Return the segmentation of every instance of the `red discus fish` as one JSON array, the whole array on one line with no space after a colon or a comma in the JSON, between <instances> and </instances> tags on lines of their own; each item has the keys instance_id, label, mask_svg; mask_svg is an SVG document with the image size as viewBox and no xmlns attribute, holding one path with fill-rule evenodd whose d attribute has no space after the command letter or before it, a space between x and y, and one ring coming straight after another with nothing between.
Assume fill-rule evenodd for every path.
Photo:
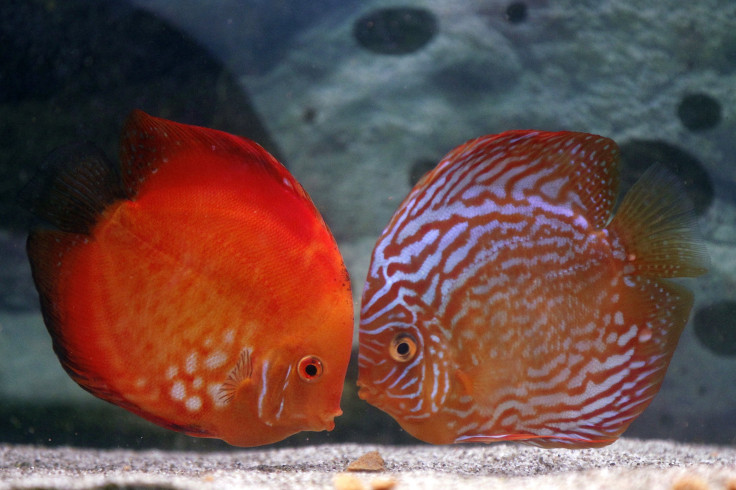
<instances>
[{"instance_id":1,"label":"red discus fish","mask_svg":"<svg viewBox=\"0 0 736 490\"><path fill-rule=\"evenodd\" d=\"M334 417L341 414L339 404L351 348L353 323L352 302L348 276L333 237L304 189L280 163L254 142L214 130L175 123L134 111L126 124L121 141L121 172L96 149L85 146L63 150L51 158L50 165L29 186L24 197L34 212L59 230L36 230L29 235L27 249L46 324L63 367L76 382L91 393L165 427L196 436L219 438L239 447L271 443L303 430L332 430Z\"/></svg>"},{"instance_id":2,"label":"red discus fish","mask_svg":"<svg viewBox=\"0 0 736 490\"><path fill-rule=\"evenodd\" d=\"M692 306L692 294L664 277L701 275L708 267L707 254L693 227L693 215L677 181L663 170L649 169L612 214L618 186L619 150L611 139L589 134L568 132L513 131L473 140L451 152L417 184L398 209L375 246L362 301L359 337L359 396L393 416L411 435L434 444L515 440L546 447L591 447L611 444L647 406L659 388Z\"/></svg>"}]
</instances>

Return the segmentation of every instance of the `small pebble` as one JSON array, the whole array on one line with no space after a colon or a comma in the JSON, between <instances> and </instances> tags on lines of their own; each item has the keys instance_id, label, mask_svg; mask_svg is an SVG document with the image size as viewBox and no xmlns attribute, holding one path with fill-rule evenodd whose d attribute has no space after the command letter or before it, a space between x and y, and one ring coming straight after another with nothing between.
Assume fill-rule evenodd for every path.
<instances>
[{"instance_id":1,"label":"small pebble","mask_svg":"<svg viewBox=\"0 0 736 490\"><path fill-rule=\"evenodd\" d=\"M391 490L396 487L397 483L393 478L389 477L385 477L381 476L382 477L377 477L371 481L370 486L371 484L371 490Z\"/></svg>"},{"instance_id":2,"label":"small pebble","mask_svg":"<svg viewBox=\"0 0 736 490\"><path fill-rule=\"evenodd\" d=\"M363 455L348 465L346 469L348 471L361 471L372 472L385 471L385 463L378 451L372 451Z\"/></svg>"},{"instance_id":3,"label":"small pebble","mask_svg":"<svg viewBox=\"0 0 736 490\"><path fill-rule=\"evenodd\" d=\"M356 476L346 473L339 473L334 477L333 481L335 490L364 490L365 488L362 482Z\"/></svg>"},{"instance_id":4,"label":"small pebble","mask_svg":"<svg viewBox=\"0 0 736 490\"><path fill-rule=\"evenodd\" d=\"M686 475L674 481L672 486L672 490L709 490L709 486L706 481L699 477L692 475Z\"/></svg>"}]
</instances>

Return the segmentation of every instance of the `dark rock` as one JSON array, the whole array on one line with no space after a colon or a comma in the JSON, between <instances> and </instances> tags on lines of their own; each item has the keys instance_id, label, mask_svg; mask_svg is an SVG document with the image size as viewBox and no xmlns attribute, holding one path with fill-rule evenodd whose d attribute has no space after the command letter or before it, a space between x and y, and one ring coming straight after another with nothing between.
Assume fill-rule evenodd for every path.
<instances>
[{"instance_id":1,"label":"dark rock","mask_svg":"<svg viewBox=\"0 0 736 490\"><path fill-rule=\"evenodd\" d=\"M686 128L692 131L696 131L708 129L715 127L721 121L722 111L720 103L713 97L709 95L700 93L685 95L678 106L677 113L679 119Z\"/></svg>"},{"instance_id":2,"label":"dark rock","mask_svg":"<svg viewBox=\"0 0 736 490\"><path fill-rule=\"evenodd\" d=\"M515 24L523 22L527 19L527 5L523 2L514 2L509 4L505 11L506 18L510 23Z\"/></svg>"},{"instance_id":3,"label":"dark rock","mask_svg":"<svg viewBox=\"0 0 736 490\"><path fill-rule=\"evenodd\" d=\"M736 301L723 301L701 308L695 313L693 321L694 325L694 331L701 344L716 355L730 357L736 357Z\"/></svg>"},{"instance_id":4,"label":"dark rock","mask_svg":"<svg viewBox=\"0 0 736 490\"><path fill-rule=\"evenodd\" d=\"M709 207L713 199L714 189L707 172L697 158L684 150L674 145L663 141L651 140L630 140L620 144L622 162L623 162L621 179L623 192L626 192L651 165L658 164L668 169L682 182L687 193L693 204L696 214L702 214Z\"/></svg>"},{"instance_id":5,"label":"dark rock","mask_svg":"<svg viewBox=\"0 0 736 490\"><path fill-rule=\"evenodd\" d=\"M397 55L412 53L424 47L435 35L438 29L437 21L434 15L428 10L416 8L397 8L386 8L372 11L355 21L353 33L355 38L361 46L371 51L381 54Z\"/></svg>"}]
</instances>

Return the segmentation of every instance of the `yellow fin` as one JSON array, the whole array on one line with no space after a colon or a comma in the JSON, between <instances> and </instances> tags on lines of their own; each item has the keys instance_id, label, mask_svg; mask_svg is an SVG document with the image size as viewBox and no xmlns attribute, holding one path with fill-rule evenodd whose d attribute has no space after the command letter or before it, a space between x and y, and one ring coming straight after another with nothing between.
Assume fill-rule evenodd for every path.
<instances>
[{"instance_id":1,"label":"yellow fin","mask_svg":"<svg viewBox=\"0 0 736 490\"><path fill-rule=\"evenodd\" d=\"M678 179L660 166L652 166L642 176L625 196L609 227L620 236L627 254L636 274L657 277L693 277L706 273L709 266L709 257L704 244L698 233L692 205Z\"/></svg>"}]
</instances>

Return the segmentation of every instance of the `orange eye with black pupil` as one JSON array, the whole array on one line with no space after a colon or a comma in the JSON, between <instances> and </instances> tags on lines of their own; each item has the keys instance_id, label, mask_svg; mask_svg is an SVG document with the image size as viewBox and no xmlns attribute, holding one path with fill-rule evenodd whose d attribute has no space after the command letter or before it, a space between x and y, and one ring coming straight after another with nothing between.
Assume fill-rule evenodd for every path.
<instances>
[{"instance_id":1,"label":"orange eye with black pupil","mask_svg":"<svg viewBox=\"0 0 736 490\"><path fill-rule=\"evenodd\" d=\"M395 336L392 341L389 348L389 353L394 360L400 362L408 362L415 357L417 350L417 342L411 334L405 333L400 333Z\"/></svg>"},{"instance_id":2,"label":"orange eye with black pupil","mask_svg":"<svg viewBox=\"0 0 736 490\"><path fill-rule=\"evenodd\" d=\"M320 359L315 356L305 356L298 362L298 372L301 379L307 382L315 382L320 378L323 372L323 365Z\"/></svg>"}]
</instances>

